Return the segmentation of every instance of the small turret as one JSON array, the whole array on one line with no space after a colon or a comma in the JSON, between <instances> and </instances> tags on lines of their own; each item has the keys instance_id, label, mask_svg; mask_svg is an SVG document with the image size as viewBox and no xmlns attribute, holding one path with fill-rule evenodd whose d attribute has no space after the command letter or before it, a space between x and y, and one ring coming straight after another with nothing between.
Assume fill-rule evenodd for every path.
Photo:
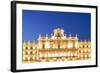
<instances>
[{"instance_id":1,"label":"small turret","mask_svg":"<svg viewBox=\"0 0 100 73\"><path fill-rule=\"evenodd\" d=\"M75 38L77 41L78 39L78 37L76 33Z\"/></svg>"}]
</instances>

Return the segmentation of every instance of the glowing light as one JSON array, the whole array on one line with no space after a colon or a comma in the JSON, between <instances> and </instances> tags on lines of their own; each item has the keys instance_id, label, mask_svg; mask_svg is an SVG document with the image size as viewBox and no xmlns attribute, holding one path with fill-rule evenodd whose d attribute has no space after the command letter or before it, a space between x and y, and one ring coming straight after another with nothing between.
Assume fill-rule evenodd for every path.
<instances>
[{"instance_id":1,"label":"glowing light","mask_svg":"<svg viewBox=\"0 0 100 73\"><path fill-rule=\"evenodd\" d=\"M70 52L69 53L68 51L67 56L70 56Z\"/></svg>"},{"instance_id":2,"label":"glowing light","mask_svg":"<svg viewBox=\"0 0 100 73\"><path fill-rule=\"evenodd\" d=\"M51 52L50 57L54 57L53 56Z\"/></svg>"},{"instance_id":3,"label":"glowing light","mask_svg":"<svg viewBox=\"0 0 100 73\"><path fill-rule=\"evenodd\" d=\"M74 56L77 56L77 53L75 53Z\"/></svg>"},{"instance_id":4,"label":"glowing light","mask_svg":"<svg viewBox=\"0 0 100 73\"><path fill-rule=\"evenodd\" d=\"M24 60L27 58L23 57L23 61Z\"/></svg>"},{"instance_id":5,"label":"glowing light","mask_svg":"<svg viewBox=\"0 0 100 73\"><path fill-rule=\"evenodd\" d=\"M73 48L73 45L70 41L68 44L68 48Z\"/></svg>"},{"instance_id":6,"label":"glowing light","mask_svg":"<svg viewBox=\"0 0 100 73\"><path fill-rule=\"evenodd\" d=\"M89 50L85 49L85 53L86 52Z\"/></svg>"},{"instance_id":7,"label":"glowing light","mask_svg":"<svg viewBox=\"0 0 100 73\"><path fill-rule=\"evenodd\" d=\"M46 42L45 44L45 48L50 48L50 46L49 42Z\"/></svg>"},{"instance_id":8,"label":"glowing light","mask_svg":"<svg viewBox=\"0 0 100 73\"><path fill-rule=\"evenodd\" d=\"M81 55L81 59L83 56L84 55Z\"/></svg>"},{"instance_id":9,"label":"glowing light","mask_svg":"<svg viewBox=\"0 0 100 73\"><path fill-rule=\"evenodd\" d=\"M24 45L23 48L24 49L25 49Z\"/></svg>"},{"instance_id":10,"label":"glowing light","mask_svg":"<svg viewBox=\"0 0 100 73\"><path fill-rule=\"evenodd\" d=\"M61 52L60 54L61 58L63 56L63 52Z\"/></svg>"},{"instance_id":11,"label":"glowing light","mask_svg":"<svg viewBox=\"0 0 100 73\"><path fill-rule=\"evenodd\" d=\"M59 58L61 55L61 53L59 53Z\"/></svg>"},{"instance_id":12,"label":"glowing light","mask_svg":"<svg viewBox=\"0 0 100 73\"><path fill-rule=\"evenodd\" d=\"M91 45L88 45L88 48L91 48Z\"/></svg>"},{"instance_id":13,"label":"glowing light","mask_svg":"<svg viewBox=\"0 0 100 73\"><path fill-rule=\"evenodd\" d=\"M70 52L70 56L73 56L72 52L71 54Z\"/></svg>"},{"instance_id":14,"label":"glowing light","mask_svg":"<svg viewBox=\"0 0 100 73\"><path fill-rule=\"evenodd\" d=\"M30 46L28 46L28 49L30 49Z\"/></svg>"},{"instance_id":15,"label":"glowing light","mask_svg":"<svg viewBox=\"0 0 100 73\"><path fill-rule=\"evenodd\" d=\"M28 60L30 60L30 57L27 57Z\"/></svg>"},{"instance_id":16,"label":"glowing light","mask_svg":"<svg viewBox=\"0 0 100 73\"><path fill-rule=\"evenodd\" d=\"M57 53L55 53L56 58L58 56L60 55Z\"/></svg>"},{"instance_id":17,"label":"glowing light","mask_svg":"<svg viewBox=\"0 0 100 73\"><path fill-rule=\"evenodd\" d=\"M63 56L66 56L66 53L64 51Z\"/></svg>"},{"instance_id":18,"label":"glowing light","mask_svg":"<svg viewBox=\"0 0 100 73\"><path fill-rule=\"evenodd\" d=\"M85 58L87 58L87 55L85 55Z\"/></svg>"},{"instance_id":19,"label":"glowing light","mask_svg":"<svg viewBox=\"0 0 100 73\"><path fill-rule=\"evenodd\" d=\"M35 59L34 55L33 58L34 59Z\"/></svg>"},{"instance_id":20,"label":"glowing light","mask_svg":"<svg viewBox=\"0 0 100 73\"><path fill-rule=\"evenodd\" d=\"M40 52L39 57L42 57L42 54Z\"/></svg>"},{"instance_id":21,"label":"glowing light","mask_svg":"<svg viewBox=\"0 0 100 73\"><path fill-rule=\"evenodd\" d=\"M62 46L59 47L62 48Z\"/></svg>"},{"instance_id":22,"label":"glowing light","mask_svg":"<svg viewBox=\"0 0 100 73\"><path fill-rule=\"evenodd\" d=\"M90 48L88 51L89 52L91 52Z\"/></svg>"},{"instance_id":23,"label":"glowing light","mask_svg":"<svg viewBox=\"0 0 100 73\"><path fill-rule=\"evenodd\" d=\"M30 52L30 51L27 52L29 56Z\"/></svg>"},{"instance_id":24,"label":"glowing light","mask_svg":"<svg viewBox=\"0 0 100 73\"><path fill-rule=\"evenodd\" d=\"M83 46L86 48L87 48L87 45Z\"/></svg>"},{"instance_id":25,"label":"glowing light","mask_svg":"<svg viewBox=\"0 0 100 73\"><path fill-rule=\"evenodd\" d=\"M83 52L83 50L80 51Z\"/></svg>"},{"instance_id":26,"label":"glowing light","mask_svg":"<svg viewBox=\"0 0 100 73\"><path fill-rule=\"evenodd\" d=\"M23 54L25 55L26 52L24 50Z\"/></svg>"},{"instance_id":27,"label":"glowing light","mask_svg":"<svg viewBox=\"0 0 100 73\"><path fill-rule=\"evenodd\" d=\"M80 45L80 49L81 48L84 46Z\"/></svg>"},{"instance_id":28,"label":"glowing light","mask_svg":"<svg viewBox=\"0 0 100 73\"><path fill-rule=\"evenodd\" d=\"M66 45L64 43L63 48L66 48Z\"/></svg>"},{"instance_id":29,"label":"glowing light","mask_svg":"<svg viewBox=\"0 0 100 73\"><path fill-rule=\"evenodd\" d=\"M33 49L35 49L35 46L33 46Z\"/></svg>"},{"instance_id":30,"label":"glowing light","mask_svg":"<svg viewBox=\"0 0 100 73\"><path fill-rule=\"evenodd\" d=\"M78 42L75 42L75 48L78 48L79 46Z\"/></svg>"},{"instance_id":31,"label":"glowing light","mask_svg":"<svg viewBox=\"0 0 100 73\"><path fill-rule=\"evenodd\" d=\"M78 55L78 58L80 58L80 55Z\"/></svg>"},{"instance_id":32,"label":"glowing light","mask_svg":"<svg viewBox=\"0 0 100 73\"><path fill-rule=\"evenodd\" d=\"M92 55L91 54L92 51L91 46L91 41L87 42L89 41L84 41L84 40L82 41L78 39L77 34L75 37L71 36L71 33L68 38L65 33L64 35L64 30L60 29L56 29L53 34L50 34L52 35L48 37L47 33L45 37L42 37L40 34L38 39L35 43L35 41L31 42L30 41L26 42L23 42L22 49L25 49L21 52L24 52L22 53L23 57L22 58L23 62L28 62L28 63L33 61L33 62L37 61L38 62L43 62L41 61L45 62L50 61L50 62L57 61L74 60L79 60L86 59L90 59Z\"/></svg>"},{"instance_id":33,"label":"glowing light","mask_svg":"<svg viewBox=\"0 0 100 73\"><path fill-rule=\"evenodd\" d=\"M36 59L39 59L39 57L36 57Z\"/></svg>"},{"instance_id":34,"label":"glowing light","mask_svg":"<svg viewBox=\"0 0 100 73\"><path fill-rule=\"evenodd\" d=\"M53 57L56 55L53 53L52 56Z\"/></svg>"},{"instance_id":35,"label":"glowing light","mask_svg":"<svg viewBox=\"0 0 100 73\"><path fill-rule=\"evenodd\" d=\"M40 42L37 46L37 48L42 49L42 44Z\"/></svg>"},{"instance_id":36,"label":"glowing light","mask_svg":"<svg viewBox=\"0 0 100 73\"><path fill-rule=\"evenodd\" d=\"M36 52L33 51L32 53L34 54Z\"/></svg>"},{"instance_id":37,"label":"glowing light","mask_svg":"<svg viewBox=\"0 0 100 73\"><path fill-rule=\"evenodd\" d=\"M44 54L44 57L47 57L47 54Z\"/></svg>"},{"instance_id":38,"label":"glowing light","mask_svg":"<svg viewBox=\"0 0 100 73\"><path fill-rule=\"evenodd\" d=\"M53 48L55 48L55 45L53 45Z\"/></svg>"}]
</instances>

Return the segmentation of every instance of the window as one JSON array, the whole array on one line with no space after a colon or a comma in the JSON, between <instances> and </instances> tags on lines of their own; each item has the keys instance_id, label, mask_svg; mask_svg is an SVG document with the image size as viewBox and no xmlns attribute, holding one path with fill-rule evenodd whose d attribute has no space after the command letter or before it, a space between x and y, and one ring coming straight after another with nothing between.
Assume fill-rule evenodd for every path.
<instances>
[{"instance_id":1,"label":"window","mask_svg":"<svg viewBox=\"0 0 100 73\"><path fill-rule=\"evenodd\" d=\"M73 48L73 45L70 41L68 44L68 48Z\"/></svg>"},{"instance_id":2,"label":"window","mask_svg":"<svg viewBox=\"0 0 100 73\"><path fill-rule=\"evenodd\" d=\"M34 47L29 48L32 50L33 48Z\"/></svg>"},{"instance_id":3,"label":"window","mask_svg":"<svg viewBox=\"0 0 100 73\"><path fill-rule=\"evenodd\" d=\"M75 42L75 48L78 48L79 46L78 42Z\"/></svg>"},{"instance_id":4,"label":"window","mask_svg":"<svg viewBox=\"0 0 100 73\"><path fill-rule=\"evenodd\" d=\"M45 48L50 48L50 46L49 42L45 42Z\"/></svg>"},{"instance_id":5,"label":"window","mask_svg":"<svg viewBox=\"0 0 100 73\"><path fill-rule=\"evenodd\" d=\"M28 48L29 47L24 48L27 50Z\"/></svg>"}]
</instances>

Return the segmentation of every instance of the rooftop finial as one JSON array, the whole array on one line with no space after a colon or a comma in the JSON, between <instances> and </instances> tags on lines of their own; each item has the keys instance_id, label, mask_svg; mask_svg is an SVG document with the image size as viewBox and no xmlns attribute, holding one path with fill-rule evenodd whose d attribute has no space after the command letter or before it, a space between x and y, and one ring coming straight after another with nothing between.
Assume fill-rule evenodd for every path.
<instances>
[{"instance_id":1,"label":"rooftop finial","mask_svg":"<svg viewBox=\"0 0 100 73\"><path fill-rule=\"evenodd\" d=\"M75 38L77 41L78 39L78 37L76 33Z\"/></svg>"},{"instance_id":2,"label":"rooftop finial","mask_svg":"<svg viewBox=\"0 0 100 73\"><path fill-rule=\"evenodd\" d=\"M46 38L48 38L48 34L46 34Z\"/></svg>"},{"instance_id":3,"label":"rooftop finial","mask_svg":"<svg viewBox=\"0 0 100 73\"><path fill-rule=\"evenodd\" d=\"M75 37L78 37L76 33Z\"/></svg>"},{"instance_id":4,"label":"rooftop finial","mask_svg":"<svg viewBox=\"0 0 100 73\"><path fill-rule=\"evenodd\" d=\"M70 39L71 38L71 34L69 34Z\"/></svg>"}]
</instances>

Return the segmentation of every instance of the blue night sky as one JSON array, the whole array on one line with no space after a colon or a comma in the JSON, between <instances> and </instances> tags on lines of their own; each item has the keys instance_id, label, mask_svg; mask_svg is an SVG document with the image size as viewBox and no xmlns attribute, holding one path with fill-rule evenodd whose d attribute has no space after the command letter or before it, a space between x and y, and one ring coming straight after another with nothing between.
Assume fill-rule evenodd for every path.
<instances>
[{"instance_id":1,"label":"blue night sky","mask_svg":"<svg viewBox=\"0 0 100 73\"><path fill-rule=\"evenodd\" d=\"M91 14L89 13L78 13L72 12L74 13L70 12L57 12L45 11L41 11L27 10L23 10L22 19L22 40L25 41L36 41L40 33L42 37L43 36L46 36L47 33L50 37L51 32L52 33L54 32L52 31L56 28L63 28L65 32L67 35L68 36L70 34L72 34L72 36L76 36L74 35L77 34L80 40L90 40L91 38L90 31L91 33Z\"/></svg>"}]
</instances>

